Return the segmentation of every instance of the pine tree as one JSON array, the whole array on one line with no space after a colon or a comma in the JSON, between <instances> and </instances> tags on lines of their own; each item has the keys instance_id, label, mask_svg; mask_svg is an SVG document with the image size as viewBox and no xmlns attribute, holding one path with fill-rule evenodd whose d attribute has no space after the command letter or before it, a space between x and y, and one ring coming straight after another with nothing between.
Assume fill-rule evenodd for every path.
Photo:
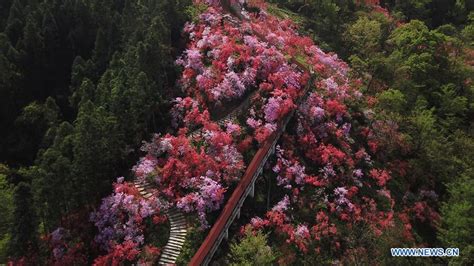
<instances>
[{"instance_id":1,"label":"pine tree","mask_svg":"<svg viewBox=\"0 0 474 266\"><path fill-rule=\"evenodd\" d=\"M0 164L0 202L3 204L0 204L0 263L6 263L7 255L7 249L9 241L11 236L10 229L13 224L13 188L6 178L9 170L4 164Z\"/></svg>"},{"instance_id":2,"label":"pine tree","mask_svg":"<svg viewBox=\"0 0 474 266\"><path fill-rule=\"evenodd\" d=\"M13 0L10 8L8 17L5 28L5 33L7 34L14 46L16 46L17 41L22 37L22 34L24 23L26 0Z\"/></svg>"},{"instance_id":3,"label":"pine tree","mask_svg":"<svg viewBox=\"0 0 474 266\"><path fill-rule=\"evenodd\" d=\"M32 176L34 177L33 182L38 210L40 218L44 226L46 232L50 232L55 229L61 217L67 214L73 204L73 199L68 196L73 193L74 189L72 182L71 167L72 150L73 146L72 139L73 129L72 125L67 122L63 122L59 127L54 127L49 130L54 131L47 134L55 134L52 143L45 151L40 150L38 158L33 166L29 170ZM48 135L46 139L50 139Z\"/></svg>"},{"instance_id":4,"label":"pine tree","mask_svg":"<svg viewBox=\"0 0 474 266\"><path fill-rule=\"evenodd\" d=\"M3 152L0 153L0 161L10 160L10 146L8 142L9 136L13 130L13 123L19 112L20 101L18 99L21 94L18 90L18 85L21 78L21 73L16 64L18 57L18 52L11 44L6 34L0 32L0 128L3 128L0 132L0 148Z\"/></svg>"},{"instance_id":5,"label":"pine tree","mask_svg":"<svg viewBox=\"0 0 474 266\"><path fill-rule=\"evenodd\" d=\"M123 147L118 136L116 118L110 114L102 107L97 107L90 100L80 103L79 112L78 116L74 124L73 149L73 154L72 171L74 182L74 191L72 198L77 207L96 201L110 188L111 182L117 174L117 164L120 160L120 151Z\"/></svg>"},{"instance_id":6,"label":"pine tree","mask_svg":"<svg viewBox=\"0 0 474 266\"><path fill-rule=\"evenodd\" d=\"M439 234L439 236L443 243L447 247L459 247L461 256L448 259L454 265L467 265L474 260L474 231L473 227L474 221L474 173L471 168L470 172L466 173L459 177L449 185L450 198L442 207L442 225Z\"/></svg>"},{"instance_id":7,"label":"pine tree","mask_svg":"<svg viewBox=\"0 0 474 266\"><path fill-rule=\"evenodd\" d=\"M20 182L16 187L14 193L14 206L13 219L15 222L12 227L11 235L10 250L9 254L14 258L18 258L22 256L31 255L37 251L38 245L37 238L38 226L32 192L29 184L25 182Z\"/></svg>"},{"instance_id":8,"label":"pine tree","mask_svg":"<svg viewBox=\"0 0 474 266\"><path fill-rule=\"evenodd\" d=\"M231 249L230 257L233 262L232 265L271 265L275 261L276 257L271 248L267 243L267 238L268 236L259 231L255 234L248 228L245 233L244 238L237 244L232 244L230 249Z\"/></svg>"}]
</instances>

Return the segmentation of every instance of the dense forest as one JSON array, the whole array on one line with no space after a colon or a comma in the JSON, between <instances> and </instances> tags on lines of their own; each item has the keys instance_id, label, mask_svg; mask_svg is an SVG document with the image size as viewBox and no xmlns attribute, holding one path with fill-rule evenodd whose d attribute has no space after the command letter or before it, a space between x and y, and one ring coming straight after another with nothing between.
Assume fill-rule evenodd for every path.
<instances>
[{"instance_id":1,"label":"dense forest","mask_svg":"<svg viewBox=\"0 0 474 266\"><path fill-rule=\"evenodd\" d=\"M187 214L190 230L177 264L187 264L209 231L256 151L278 129L278 122L291 112L295 113L255 186L255 196L247 201L229 233L228 243L222 244L212 261L216 265L370 265L433 264L472 265L474 258L474 0L402 0L371 1L309 0L221 1L246 9L243 13L250 23L235 22L234 8L222 7L220 1L151 0L3 0L0 4L0 242L0 264L25 265L156 265L168 237L169 224L164 211L173 206ZM396 258L389 254L392 247L459 247L460 257ZM159 195L145 201L132 185L135 179L150 181ZM249 98L248 112L223 125L214 123ZM294 65L311 68L311 76ZM202 134L189 140L200 127Z\"/></svg>"}]
</instances>

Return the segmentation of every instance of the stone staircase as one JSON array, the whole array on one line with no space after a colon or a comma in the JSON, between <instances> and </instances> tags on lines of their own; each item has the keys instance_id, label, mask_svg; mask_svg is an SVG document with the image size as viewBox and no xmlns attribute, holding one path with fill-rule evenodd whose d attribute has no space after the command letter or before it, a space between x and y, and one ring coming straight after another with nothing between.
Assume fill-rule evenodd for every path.
<instances>
[{"instance_id":1,"label":"stone staircase","mask_svg":"<svg viewBox=\"0 0 474 266\"><path fill-rule=\"evenodd\" d=\"M181 251L185 241L187 233L187 224L186 219L182 212L173 207L172 209L168 210L167 214L170 224L171 229L169 238L167 243L162 251L162 254L160 258L159 263L161 265L175 264L178 257Z\"/></svg>"},{"instance_id":2,"label":"stone staircase","mask_svg":"<svg viewBox=\"0 0 474 266\"><path fill-rule=\"evenodd\" d=\"M178 257L184 244L186 237L188 228L187 226L186 217L179 210L175 208L170 208L166 213L167 216L170 223L170 235L167 243L162 251L159 262L160 265L169 265L175 264ZM134 181L134 185L140 193L143 198L148 199L153 195L150 190L151 186L148 182Z\"/></svg>"}]
</instances>

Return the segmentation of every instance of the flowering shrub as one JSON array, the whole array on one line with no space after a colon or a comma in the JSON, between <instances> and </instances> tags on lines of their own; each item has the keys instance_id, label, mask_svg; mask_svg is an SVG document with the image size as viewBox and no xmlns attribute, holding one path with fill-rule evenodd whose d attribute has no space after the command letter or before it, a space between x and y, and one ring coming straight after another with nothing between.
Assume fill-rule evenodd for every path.
<instances>
[{"instance_id":1,"label":"flowering shrub","mask_svg":"<svg viewBox=\"0 0 474 266\"><path fill-rule=\"evenodd\" d=\"M206 212L218 210L224 199L224 195L225 189L215 181L208 177L202 176L199 178L192 178L189 183L196 183L200 185L194 185L195 187L199 187L199 192L190 193L183 197L179 199L177 203L177 207L187 212L197 211L198 216L204 228L208 225L205 219Z\"/></svg>"},{"instance_id":2,"label":"flowering shrub","mask_svg":"<svg viewBox=\"0 0 474 266\"><path fill-rule=\"evenodd\" d=\"M205 121L202 130L202 134L191 140L183 134L176 136L167 135L162 137L156 136L153 141L145 145L144 149L148 153L134 169L138 178L142 171L138 171L146 160L156 161L154 168L150 172L153 178L153 183L156 187L156 195L186 212L197 212L199 218L203 227L207 227L206 213L219 209L224 199L225 187L238 180L244 168L243 157L237 149L234 142L234 138L240 135L240 126L229 122L223 129L213 122Z\"/></svg>"},{"instance_id":3,"label":"flowering shrub","mask_svg":"<svg viewBox=\"0 0 474 266\"><path fill-rule=\"evenodd\" d=\"M138 249L139 244L131 240L127 240L120 244L114 245L108 254L100 257L96 258L93 265L99 266L112 265L120 265L124 262L131 262L135 260L140 252Z\"/></svg>"},{"instance_id":4,"label":"flowering shrub","mask_svg":"<svg viewBox=\"0 0 474 266\"><path fill-rule=\"evenodd\" d=\"M56 230L51 233L49 239L49 243L52 248L52 260L50 264L57 265L87 264L87 257L83 253L82 247L85 245L81 242L73 243L71 240L71 236L69 230L59 226Z\"/></svg>"},{"instance_id":5,"label":"flowering shrub","mask_svg":"<svg viewBox=\"0 0 474 266\"><path fill-rule=\"evenodd\" d=\"M145 243L144 230L144 223L145 219L150 219L155 223L161 223L167 220L160 211L166 209L166 205L162 204L157 198L153 197L146 199L142 198L134 187L128 184L123 182L123 178L119 178L118 183L114 184L114 193L110 196L104 199L98 211L92 213L90 219L100 231L94 240L108 253L95 261L95 265L114 265L122 261L133 261L141 251L141 247ZM147 160L141 160L140 165L142 165Z\"/></svg>"}]
</instances>

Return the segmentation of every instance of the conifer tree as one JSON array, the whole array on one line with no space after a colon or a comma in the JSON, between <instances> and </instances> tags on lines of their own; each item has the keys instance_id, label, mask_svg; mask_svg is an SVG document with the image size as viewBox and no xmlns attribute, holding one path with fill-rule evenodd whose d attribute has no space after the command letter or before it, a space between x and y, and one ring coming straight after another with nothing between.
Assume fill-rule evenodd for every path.
<instances>
[{"instance_id":1,"label":"conifer tree","mask_svg":"<svg viewBox=\"0 0 474 266\"><path fill-rule=\"evenodd\" d=\"M0 202L3 204L0 204L0 263L6 263L7 255L7 251L8 245L11 235L10 229L13 224L13 186L9 183L7 179L7 175L9 170L4 164L0 164Z\"/></svg>"},{"instance_id":2,"label":"conifer tree","mask_svg":"<svg viewBox=\"0 0 474 266\"><path fill-rule=\"evenodd\" d=\"M35 195L38 209L38 213L46 231L50 232L55 229L61 217L71 210L74 199L70 197L74 190L71 172L71 166L73 142L72 143L73 126L67 122L63 122L60 126L51 128L47 135L54 135L54 137L47 136L45 139L52 139L49 147L43 151L41 150L34 166L30 168L31 175L34 176L33 184L35 189Z\"/></svg>"},{"instance_id":3,"label":"conifer tree","mask_svg":"<svg viewBox=\"0 0 474 266\"><path fill-rule=\"evenodd\" d=\"M17 258L30 254L34 254L37 250L38 246L37 237L38 228L36 212L31 189L29 184L23 181L17 184L14 193L14 206L13 219L15 222L12 227L10 246L10 251L9 253L12 257Z\"/></svg>"},{"instance_id":4,"label":"conifer tree","mask_svg":"<svg viewBox=\"0 0 474 266\"><path fill-rule=\"evenodd\" d=\"M115 117L107 112L103 107L97 107L89 100L80 103L78 117L74 123L73 150L72 172L74 181L74 192L72 195L76 207L93 202L99 199L108 188L110 188L111 182L117 173L116 162L120 160L120 151L123 147L118 136L120 132L117 132L117 121Z\"/></svg>"}]
</instances>

